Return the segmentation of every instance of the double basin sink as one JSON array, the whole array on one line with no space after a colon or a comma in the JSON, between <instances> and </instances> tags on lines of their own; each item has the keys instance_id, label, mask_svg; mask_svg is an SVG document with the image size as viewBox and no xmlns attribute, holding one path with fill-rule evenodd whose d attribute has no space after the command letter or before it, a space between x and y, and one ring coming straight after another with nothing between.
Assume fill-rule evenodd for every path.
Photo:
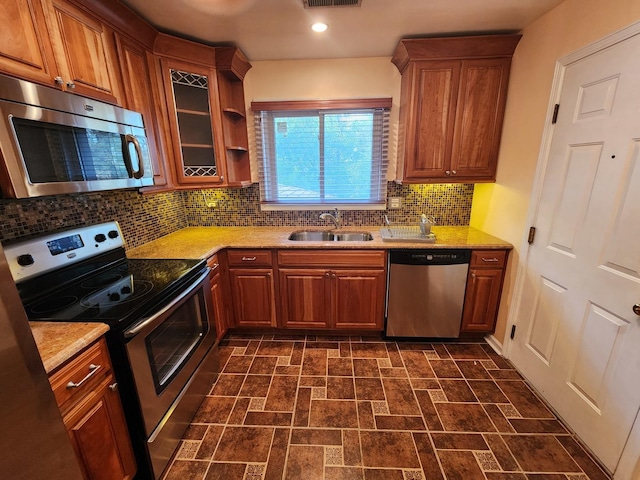
<instances>
[{"instance_id":1,"label":"double basin sink","mask_svg":"<svg viewBox=\"0 0 640 480\"><path fill-rule=\"evenodd\" d=\"M307 231L298 231L291 233L288 240L299 241L369 241L373 240L372 234L368 232L341 232L309 230Z\"/></svg>"}]
</instances>

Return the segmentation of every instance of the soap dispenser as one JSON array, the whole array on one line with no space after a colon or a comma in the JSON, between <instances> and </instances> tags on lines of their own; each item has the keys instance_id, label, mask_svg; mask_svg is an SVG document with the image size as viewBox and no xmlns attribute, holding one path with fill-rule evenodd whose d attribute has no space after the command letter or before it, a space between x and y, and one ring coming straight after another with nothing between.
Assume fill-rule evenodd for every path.
<instances>
[{"instance_id":1,"label":"soap dispenser","mask_svg":"<svg viewBox=\"0 0 640 480\"><path fill-rule=\"evenodd\" d=\"M430 223L426 214L422 214L421 216L420 223L420 231L422 236L426 236L430 234L431 223Z\"/></svg>"}]
</instances>

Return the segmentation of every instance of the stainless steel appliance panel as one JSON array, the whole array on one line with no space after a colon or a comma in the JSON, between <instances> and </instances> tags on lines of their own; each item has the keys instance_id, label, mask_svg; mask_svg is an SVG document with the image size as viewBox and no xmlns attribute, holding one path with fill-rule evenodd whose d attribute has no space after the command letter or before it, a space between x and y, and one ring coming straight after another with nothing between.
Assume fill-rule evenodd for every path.
<instances>
[{"instance_id":1,"label":"stainless steel appliance panel","mask_svg":"<svg viewBox=\"0 0 640 480\"><path fill-rule=\"evenodd\" d=\"M412 250L401 260L391 252L390 257L388 291L386 336L398 337L455 338L459 336L469 263L468 251L456 251L460 257L449 259L445 257L452 252L436 251ZM434 263L428 259L433 255L441 255Z\"/></svg>"},{"instance_id":2,"label":"stainless steel appliance panel","mask_svg":"<svg viewBox=\"0 0 640 480\"><path fill-rule=\"evenodd\" d=\"M0 75L0 152L2 160L0 171L3 181L3 193L5 197L22 198L58 194L140 187L153 184L153 175L147 141L141 115L118 107L10 77Z\"/></svg>"},{"instance_id":3,"label":"stainless steel appliance panel","mask_svg":"<svg viewBox=\"0 0 640 480\"><path fill-rule=\"evenodd\" d=\"M0 245L0 406L0 453L0 471L3 477L14 480L79 480L83 478L41 360L15 285L5 259L4 252Z\"/></svg>"}]
</instances>

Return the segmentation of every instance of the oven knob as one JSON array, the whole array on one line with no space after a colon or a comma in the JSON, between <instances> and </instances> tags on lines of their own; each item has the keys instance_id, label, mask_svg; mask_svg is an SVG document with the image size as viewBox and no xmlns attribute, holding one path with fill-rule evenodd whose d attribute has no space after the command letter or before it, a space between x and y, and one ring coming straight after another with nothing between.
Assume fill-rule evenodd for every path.
<instances>
[{"instance_id":1,"label":"oven knob","mask_svg":"<svg viewBox=\"0 0 640 480\"><path fill-rule=\"evenodd\" d=\"M110 293L108 296L109 300L112 301L119 301L120 299L120 294L116 293Z\"/></svg>"},{"instance_id":2,"label":"oven knob","mask_svg":"<svg viewBox=\"0 0 640 480\"><path fill-rule=\"evenodd\" d=\"M101 243L105 241L106 240L106 236L103 234L96 234L94 238L96 242Z\"/></svg>"},{"instance_id":3,"label":"oven knob","mask_svg":"<svg viewBox=\"0 0 640 480\"><path fill-rule=\"evenodd\" d=\"M131 292L131 288L128 286L123 286L121 289L121 293L124 294L130 294Z\"/></svg>"},{"instance_id":4,"label":"oven knob","mask_svg":"<svg viewBox=\"0 0 640 480\"><path fill-rule=\"evenodd\" d=\"M17 261L18 265L25 267L28 266L33 265L35 261L32 255L30 254L22 254L17 257Z\"/></svg>"},{"instance_id":5,"label":"oven knob","mask_svg":"<svg viewBox=\"0 0 640 480\"><path fill-rule=\"evenodd\" d=\"M116 230L112 230L108 232L108 236L110 239L114 239L118 237L119 235L118 231Z\"/></svg>"}]
</instances>

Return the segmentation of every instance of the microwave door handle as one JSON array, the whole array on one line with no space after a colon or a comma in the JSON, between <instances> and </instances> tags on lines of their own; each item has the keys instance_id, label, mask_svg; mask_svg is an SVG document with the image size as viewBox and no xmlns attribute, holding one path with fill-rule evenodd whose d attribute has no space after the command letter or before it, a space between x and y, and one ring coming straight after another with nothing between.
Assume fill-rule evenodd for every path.
<instances>
[{"instance_id":1,"label":"microwave door handle","mask_svg":"<svg viewBox=\"0 0 640 480\"><path fill-rule=\"evenodd\" d=\"M144 165L142 153L140 145L137 139L134 135L130 134L126 134L125 137L126 150L125 156L125 160L128 165L128 170L130 171L133 178L138 179L142 178L144 175ZM138 170L136 171L133 170L133 164L130 151L128 147L130 143L133 144L135 149L138 160Z\"/></svg>"},{"instance_id":2,"label":"microwave door handle","mask_svg":"<svg viewBox=\"0 0 640 480\"><path fill-rule=\"evenodd\" d=\"M147 326L153 323L158 318L170 310L195 290L209 275L209 269L207 269L194 283L190 288L183 292L169 304L153 315L142 320L134 326L124 332L124 338L129 339L135 336Z\"/></svg>"}]
</instances>

